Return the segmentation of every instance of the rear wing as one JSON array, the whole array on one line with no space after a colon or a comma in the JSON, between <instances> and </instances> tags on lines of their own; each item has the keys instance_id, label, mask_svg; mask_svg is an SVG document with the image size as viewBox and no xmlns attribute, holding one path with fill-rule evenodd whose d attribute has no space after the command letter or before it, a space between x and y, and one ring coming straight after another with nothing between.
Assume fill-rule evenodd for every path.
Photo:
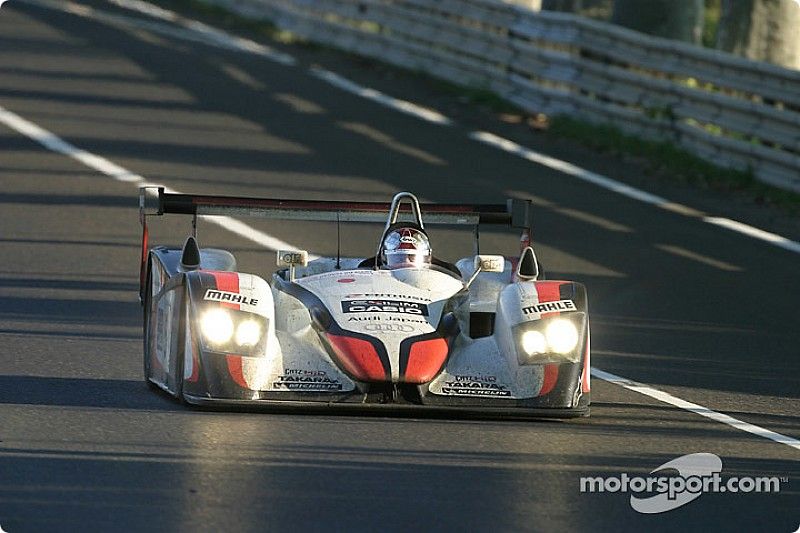
<instances>
[{"instance_id":1,"label":"rear wing","mask_svg":"<svg viewBox=\"0 0 800 533\"><path fill-rule=\"evenodd\" d=\"M166 192L164 187L141 187L139 195L140 221L142 225L142 254L140 274L140 281L143 288L148 250L147 217L169 214L193 215L193 229L196 228L196 216L202 215L246 216L272 219L339 222L366 222L385 223L391 210L395 208L395 203L302 200L181 194ZM501 225L522 230L522 247L529 245L533 217L531 200L510 199L504 204L417 204L425 224L462 225L474 226L477 240L477 226L482 225ZM398 204L396 208L399 215L414 215L412 204Z\"/></svg>"},{"instance_id":2,"label":"rear wing","mask_svg":"<svg viewBox=\"0 0 800 533\"><path fill-rule=\"evenodd\" d=\"M247 216L271 219L344 222L385 222L392 204L387 202L325 201L198 195L168 193L161 187L142 187L140 191L140 216L170 214ZM532 225L532 213L530 200L509 199L506 204L419 204L426 224L468 225L493 224L522 229L530 229ZM411 213L411 207L406 203L400 206L400 213Z\"/></svg>"}]
</instances>

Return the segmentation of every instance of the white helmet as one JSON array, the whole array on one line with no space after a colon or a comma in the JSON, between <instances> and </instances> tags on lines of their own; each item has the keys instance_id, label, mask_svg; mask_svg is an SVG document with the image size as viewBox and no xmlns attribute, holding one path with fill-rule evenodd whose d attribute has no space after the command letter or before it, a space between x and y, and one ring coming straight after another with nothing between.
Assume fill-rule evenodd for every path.
<instances>
[{"instance_id":1,"label":"white helmet","mask_svg":"<svg viewBox=\"0 0 800 533\"><path fill-rule=\"evenodd\" d=\"M412 227L401 226L391 230L384 239L382 248L384 265L389 269L414 267L418 268L425 267L431 264L432 254L429 239L423 230Z\"/></svg>"}]
</instances>

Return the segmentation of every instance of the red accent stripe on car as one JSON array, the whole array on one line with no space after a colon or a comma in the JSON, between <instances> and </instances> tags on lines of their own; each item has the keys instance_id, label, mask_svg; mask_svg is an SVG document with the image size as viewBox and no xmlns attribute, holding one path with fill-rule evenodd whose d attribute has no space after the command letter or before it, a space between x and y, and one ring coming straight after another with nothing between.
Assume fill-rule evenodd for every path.
<instances>
[{"instance_id":1,"label":"red accent stripe on car","mask_svg":"<svg viewBox=\"0 0 800 533\"><path fill-rule=\"evenodd\" d=\"M560 287L568 282L558 281L544 281L538 282L535 283L539 303L554 302L561 300L560 293ZM561 313L554 311L540 314L542 318L553 316L557 316Z\"/></svg>"},{"instance_id":2,"label":"red accent stripe on car","mask_svg":"<svg viewBox=\"0 0 800 533\"><path fill-rule=\"evenodd\" d=\"M544 365L544 375L542 387L539 392L539 396L543 396L552 391L556 384L558 377L559 369L558 371L559 363L549 363Z\"/></svg>"},{"instance_id":3,"label":"red accent stripe on car","mask_svg":"<svg viewBox=\"0 0 800 533\"><path fill-rule=\"evenodd\" d=\"M247 383L243 375L242 360L242 356L234 355L227 355L226 360L229 373L234 381L243 388L248 389L250 388Z\"/></svg>"},{"instance_id":4,"label":"red accent stripe on car","mask_svg":"<svg viewBox=\"0 0 800 533\"><path fill-rule=\"evenodd\" d=\"M424 383L429 381L441 370L448 353L448 345L445 339L441 338L434 338L415 342L411 345L404 381L408 383Z\"/></svg>"},{"instance_id":5,"label":"red accent stripe on car","mask_svg":"<svg viewBox=\"0 0 800 533\"><path fill-rule=\"evenodd\" d=\"M348 336L336 335L328 333L327 337L335 354L345 370L358 380L365 381L385 381L387 369L385 369L375 348L370 341Z\"/></svg>"},{"instance_id":6,"label":"red accent stripe on car","mask_svg":"<svg viewBox=\"0 0 800 533\"><path fill-rule=\"evenodd\" d=\"M210 271L209 273L212 274L215 279L217 290L239 294L239 277L237 273L233 272ZM240 309L240 305L235 303L225 302L219 302L223 306L238 310Z\"/></svg>"}]
</instances>

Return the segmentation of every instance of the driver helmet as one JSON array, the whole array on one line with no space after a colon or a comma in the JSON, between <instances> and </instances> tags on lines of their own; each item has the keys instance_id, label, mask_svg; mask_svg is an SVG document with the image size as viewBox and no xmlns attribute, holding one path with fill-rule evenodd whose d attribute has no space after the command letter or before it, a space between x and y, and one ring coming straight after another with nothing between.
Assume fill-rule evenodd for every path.
<instances>
[{"instance_id":1,"label":"driver helmet","mask_svg":"<svg viewBox=\"0 0 800 533\"><path fill-rule=\"evenodd\" d=\"M411 227L399 227L390 231L383 240L383 261L385 266L390 269L403 268L421 268L429 266L432 260L432 253L428 236L422 230Z\"/></svg>"}]
</instances>

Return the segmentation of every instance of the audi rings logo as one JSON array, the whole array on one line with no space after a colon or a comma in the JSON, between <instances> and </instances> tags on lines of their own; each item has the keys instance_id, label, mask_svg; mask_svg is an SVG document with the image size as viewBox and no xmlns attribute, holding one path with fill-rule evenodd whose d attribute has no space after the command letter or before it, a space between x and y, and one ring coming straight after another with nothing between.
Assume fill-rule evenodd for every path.
<instances>
[{"instance_id":1,"label":"audi rings logo","mask_svg":"<svg viewBox=\"0 0 800 533\"><path fill-rule=\"evenodd\" d=\"M365 330L369 331L382 332L387 332L409 333L414 331L414 328L412 326L403 324L375 324L373 323L365 325Z\"/></svg>"}]
</instances>

